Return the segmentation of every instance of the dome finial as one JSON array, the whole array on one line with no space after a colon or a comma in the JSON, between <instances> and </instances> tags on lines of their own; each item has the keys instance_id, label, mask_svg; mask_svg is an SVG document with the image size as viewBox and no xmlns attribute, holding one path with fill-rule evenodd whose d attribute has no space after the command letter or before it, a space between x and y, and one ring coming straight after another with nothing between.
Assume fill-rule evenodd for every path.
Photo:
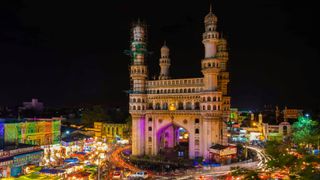
<instances>
[{"instance_id":1,"label":"dome finial","mask_svg":"<svg viewBox=\"0 0 320 180\"><path fill-rule=\"evenodd\" d=\"M210 3L210 7L209 12L212 13L212 3Z\"/></svg>"},{"instance_id":2,"label":"dome finial","mask_svg":"<svg viewBox=\"0 0 320 180\"><path fill-rule=\"evenodd\" d=\"M164 40L164 46L166 46L166 40Z\"/></svg>"}]
</instances>

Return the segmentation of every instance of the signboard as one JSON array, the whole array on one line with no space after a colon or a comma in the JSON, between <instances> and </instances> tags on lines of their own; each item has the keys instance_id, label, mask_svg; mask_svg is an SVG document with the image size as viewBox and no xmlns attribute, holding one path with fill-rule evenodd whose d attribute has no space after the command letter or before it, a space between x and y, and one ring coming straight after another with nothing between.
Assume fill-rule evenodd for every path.
<instances>
[{"instance_id":1,"label":"signboard","mask_svg":"<svg viewBox=\"0 0 320 180\"><path fill-rule=\"evenodd\" d=\"M236 147L232 147L232 148L229 147L220 151L220 156L232 155L237 153L237 148Z\"/></svg>"}]
</instances>

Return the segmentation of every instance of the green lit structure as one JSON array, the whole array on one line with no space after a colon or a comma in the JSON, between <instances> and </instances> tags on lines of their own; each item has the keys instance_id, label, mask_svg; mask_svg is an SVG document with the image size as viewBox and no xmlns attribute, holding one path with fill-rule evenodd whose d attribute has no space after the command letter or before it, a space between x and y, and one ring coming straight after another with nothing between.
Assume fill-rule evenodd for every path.
<instances>
[{"instance_id":1,"label":"green lit structure","mask_svg":"<svg viewBox=\"0 0 320 180\"><path fill-rule=\"evenodd\" d=\"M61 118L53 118L49 119L39 118L34 118L30 119L24 119L20 120L14 119L0 119L3 125L1 126L3 129L3 138L4 143L19 143L37 145L49 145L56 144L60 143L60 134Z\"/></svg>"}]
</instances>

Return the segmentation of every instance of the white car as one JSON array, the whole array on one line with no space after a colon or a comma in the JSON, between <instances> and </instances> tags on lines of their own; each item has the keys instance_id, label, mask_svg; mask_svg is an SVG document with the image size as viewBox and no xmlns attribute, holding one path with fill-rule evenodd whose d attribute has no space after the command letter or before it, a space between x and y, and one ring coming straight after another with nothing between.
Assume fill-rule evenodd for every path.
<instances>
[{"instance_id":1,"label":"white car","mask_svg":"<svg viewBox=\"0 0 320 180\"><path fill-rule=\"evenodd\" d=\"M149 177L148 173L144 171L139 171L141 172L137 172L135 173L130 175L129 178L132 179L147 179Z\"/></svg>"}]
</instances>

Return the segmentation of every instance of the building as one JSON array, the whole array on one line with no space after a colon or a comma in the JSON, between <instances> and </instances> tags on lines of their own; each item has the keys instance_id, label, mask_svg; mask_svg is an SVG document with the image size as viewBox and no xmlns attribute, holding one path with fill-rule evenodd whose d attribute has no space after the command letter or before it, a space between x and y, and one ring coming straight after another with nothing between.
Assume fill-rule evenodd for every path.
<instances>
[{"instance_id":1,"label":"building","mask_svg":"<svg viewBox=\"0 0 320 180\"><path fill-rule=\"evenodd\" d=\"M282 140L291 135L291 124L288 122L282 122L277 125L271 125L267 123L263 123L263 136L264 136L266 140Z\"/></svg>"},{"instance_id":2,"label":"building","mask_svg":"<svg viewBox=\"0 0 320 180\"><path fill-rule=\"evenodd\" d=\"M148 77L148 69L145 58L147 53L146 32L146 25L139 21L133 25L132 30L131 48L129 52L131 59L130 69L131 85L129 101L129 111L132 117L132 154L137 156L142 155L156 155L160 153L172 152L176 152L178 156L186 156L190 158L200 157L209 158L209 149L215 144L227 145L226 126L224 122L229 120L230 100L228 93L229 73L227 70L228 54L227 49L227 41L221 36L217 30L217 18L210 8L210 12L205 16L204 21L205 30L202 35L204 47L204 57L201 61L201 67L202 77L175 79L170 77L170 68L171 62L168 45L164 44L161 49L161 55L159 64L161 69L158 79L152 81Z\"/></svg>"},{"instance_id":3,"label":"building","mask_svg":"<svg viewBox=\"0 0 320 180\"><path fill-rule=\"evenodd\" d=\"M32 102L23 102L23 106L19 108L21 109L19 110L30 110L41 111L45 108L44 107L43 103L38 101L39 100L34 98L30 101Z\"/></svg>"},{"instance_id":4,"label":"building","mask_svg":"<svg viewBox=\"0 0 320 180\"><path fill-rule=\"evenodd\" d=\"M38 145L42 146L56 144L60 143L60 136L61 118L29 118L31 119L25 118L27 119L0 119L0 133L1 137L0 140L2 140L4 144L11 144L11 143L15 144L20 143L34 145Z\"/></svg>"},{"instance_id":5,"label":"building","mask_svg":"<svg viewBox=\"0 0 320 180\"><path fill-rule=\"evenodd\" d=\"M288 109L286 105L283 111L282 110L283 116L284 121L287 121L291 120L291 121L293 120L294 121L298 119L298 117L303 116L303 110L299 109L291 109L293 108Z\"/></svg>"},{"instance_id":6,"label":"building","mask_svg":"<svg viewBox=\"0 0 320 180\"><path fill-rule=\"evenodd\" d=\"M94 122L94 127L95 137L103 139L105 139L109 142L113 142L118 138L128 138L128 133L129 129L128 124L122 123L110 123L98 122Z\"/></svg>"},{"instance_id":7,"label":"building","mask_svg":"<svg viewBox=\"0 0 320 180\"><path fill-rule=\"evenodd\" d=\"M0 178L14 177L23 174L28 170L28 166L30 165L34 165L38 166L43 156L43 150L38 146L22 144L7 144L1 149L0 147Z\"/></svg>"}]
</instances>

